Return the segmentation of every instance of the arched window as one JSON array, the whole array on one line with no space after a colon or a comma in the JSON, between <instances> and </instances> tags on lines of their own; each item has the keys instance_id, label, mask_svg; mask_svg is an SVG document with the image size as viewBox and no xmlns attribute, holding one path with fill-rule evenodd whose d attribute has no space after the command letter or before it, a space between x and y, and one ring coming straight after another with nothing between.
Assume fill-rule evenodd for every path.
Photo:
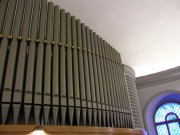
<instances>
[{"instance_id":1,"label":"arched window","mask_svg":"<svg viewBox=\"0 0 180 135\"><path fill-rule=\"evenodd\" d=\"M158 108L155 113L154 119L156 130L158 135L180 135L180 104L175 102L167 102L169 103L165 103L158 107Z\"/></svg>"}]
</instances>

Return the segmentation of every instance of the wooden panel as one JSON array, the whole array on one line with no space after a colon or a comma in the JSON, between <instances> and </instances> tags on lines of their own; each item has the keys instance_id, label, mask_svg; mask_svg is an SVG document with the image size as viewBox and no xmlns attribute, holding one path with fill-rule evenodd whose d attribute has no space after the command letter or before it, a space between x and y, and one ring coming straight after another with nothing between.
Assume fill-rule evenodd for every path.
<instances>
[{"instance_id":1,"label":"wooden panel","mask_svg":"<svg viewBox=\"0 0 180 135\"><path fill-rule=\"evenodd\" d=\"M146 135L145 131L141 130L129 129L118 128L114 128L96 127L92 127L74 126L43 126L45 133L45 135ZM27 125L29 126L23 125L0 125L0 135L33 135L32 130L33 132L34 127L37 127L34 125Z\"/></svg>"}]
</instances>

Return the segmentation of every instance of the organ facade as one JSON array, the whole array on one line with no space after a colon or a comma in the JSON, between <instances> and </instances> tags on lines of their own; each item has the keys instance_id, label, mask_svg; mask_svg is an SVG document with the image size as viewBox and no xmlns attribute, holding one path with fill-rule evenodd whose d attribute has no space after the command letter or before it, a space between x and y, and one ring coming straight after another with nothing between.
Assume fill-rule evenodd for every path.
<instances>
[{"instance_id":1,"label":"organ facade","mask_svg":"<svg viewBox=\"0 0 180 135\"><path fill-rule=\"evenodd\" d=\"M91 29L74 16L59 7L59 6L45 0L1 0L0 7L0 88L1 124L23 124L28 125L32 124L39 125L68 125L109 127L126 128L143 128L142 120L137 126L135 115L139 118L141 117L139 108L135 112L131 103L138 104L138 98L132 101L130 93L131 91L137 94L135 86L135 79L131 80L134 89L130 90L127 73L124 69L119 52L117 51L102 38Z\"/></svg>"}]
</instances>

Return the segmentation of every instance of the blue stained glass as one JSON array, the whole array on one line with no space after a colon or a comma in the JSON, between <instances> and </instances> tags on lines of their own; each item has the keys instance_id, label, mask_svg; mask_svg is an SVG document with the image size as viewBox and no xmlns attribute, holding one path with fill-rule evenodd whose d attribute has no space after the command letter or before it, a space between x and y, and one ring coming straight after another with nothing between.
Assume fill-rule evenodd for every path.
<instances>
[{"instance_id":1,"label":"blue stained glass","mask_svg":"<svg viewBox=\"0 0 180 135\"><path fill-rule=\"evenodd\" d=\"M174 122L169 124L168 124L171 135L180 135L180 130L179 123L178 122Z\"/></svg>"},{"instance_id":2,"label":"blue stained glass","mask_svg":"<svg viewBox=\"0 0 180 135\"><path fill-rule=\"evenodd\" d=\"M169 114L167 117L167 121L172 120L178 119L177 118L175 114Z\"/></svg>"},{"instance_id":3,"label":"blue stained glass","mask_svg":"<svg viewBox=\"0 0 180 135\"><path fill-rule=\"evenodd\" d=\"M169 113L171 112L177 114L177 115L180 119L180 105L178 103L170 102L168 103L166 103L159 107L155 114L155 123L161 122L165 121L165 116Z\"/></svg>"},{"instance_id":4,"label":"blue stained glass","mask_svg":"<svg viewBox=\"0 0 180 135\"><path fill-rule=\"evenodd\" d=\"M168 132L167 128L165 124L157 126L156 126L158 134L159 135L169 135Z\"/></svg>"},{"instance_id":5,"label":"blue stained glass","mask_svg":"<svg viewBox=\"0 0 180 135\"><path fill-rule=\"evenodd\" d=\"M155 123L158 135L180 135L180 118L179 120L180 116L180 104L173 102L169 102L167 103L166 103L160 106L156 111L154 118Z\"/></svg>"}]
</instances>

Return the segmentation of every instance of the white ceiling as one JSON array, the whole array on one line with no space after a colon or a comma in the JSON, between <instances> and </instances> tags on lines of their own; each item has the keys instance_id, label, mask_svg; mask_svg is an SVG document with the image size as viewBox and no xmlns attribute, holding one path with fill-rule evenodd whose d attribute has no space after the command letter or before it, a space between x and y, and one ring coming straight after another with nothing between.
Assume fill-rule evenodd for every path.
<instances>
[{"instance_id":1,"label":"white ceiling","mask_svg":"<svg viewBox=\"0 0 180 135\"><path fill-rule=\"evenodd\" d=\"M180 0L51 0L56 4L61 5L59 6L74 15L83 22L120 52L122 59L123 63L128 65L132 67L135 71L137 76L141 76L161 71L178 66L180 66L180 4Z\"/></svg>"}]
</instances>

